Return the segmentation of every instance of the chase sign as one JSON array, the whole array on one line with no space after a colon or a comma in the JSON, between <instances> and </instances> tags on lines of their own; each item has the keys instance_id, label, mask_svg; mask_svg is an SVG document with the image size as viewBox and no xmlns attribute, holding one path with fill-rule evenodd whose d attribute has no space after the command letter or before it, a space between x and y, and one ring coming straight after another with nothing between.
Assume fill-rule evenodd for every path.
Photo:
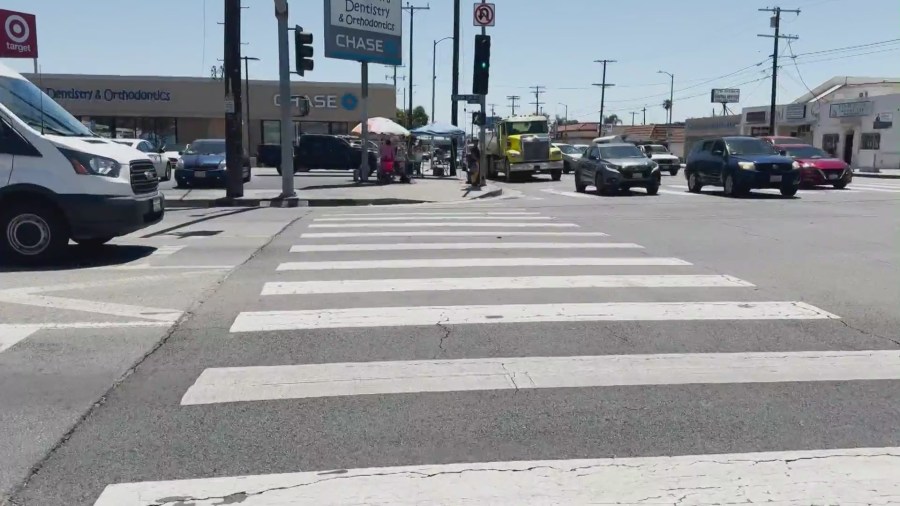
<instances>
[{"instance_id":1,"label":"chase sign","mask_svg":"<svg viewBox=\"0 0 900 506\"><path fill-rule=\"evenodd\" d=\"M388 65L402 65L402 0L324 0L325 26L325 57Z\"/></svg>"}]
</instances>

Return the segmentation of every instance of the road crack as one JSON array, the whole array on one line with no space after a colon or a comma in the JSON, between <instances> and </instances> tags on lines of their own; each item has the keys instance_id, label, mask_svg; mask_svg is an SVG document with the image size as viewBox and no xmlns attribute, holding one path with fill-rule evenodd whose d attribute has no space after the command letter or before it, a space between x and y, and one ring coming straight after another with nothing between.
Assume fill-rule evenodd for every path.
<instances>
[{"instance_id":1,"label":"road crack","mask_svg":"<svg viewBox=\"0 0 900 506\"><path fill-rule=\"evenodd\" d=\"M873 337L884 340L888 341L900 347L900 339L897 339L885 336L872 332L861 329L852 325L845 320L837 320L846 327L850 329L860 333L866 336Z\"/></svg>"},{"instance_id":2,"label":"road crack","mask_svg":"<svg viewBox=\"0 0 900 506\"><path fill-rule=\"evenodd\" d=\"M435 324L442 333L439 339L438 346L438 350L433 357L433 359L439 358L445 350L445 342L450 336L452 332L452 328L446 324L449 322L449 317L442 314L440 320Z\"/></svg>"}]
</instances>

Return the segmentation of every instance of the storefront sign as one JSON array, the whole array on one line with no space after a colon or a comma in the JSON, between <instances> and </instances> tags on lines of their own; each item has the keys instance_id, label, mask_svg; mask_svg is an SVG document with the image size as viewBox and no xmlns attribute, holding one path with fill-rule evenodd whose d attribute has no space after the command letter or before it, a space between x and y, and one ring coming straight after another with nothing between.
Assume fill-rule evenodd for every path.
<instances>
[{"instance_id":1,"label":"storefront sign","mask_svg":"<svg viewBox=\"0 0 900 506\"><path fill-rule=\"evenodd\" d=\"M402 65L402 0L324 0L325 24L325 57L331 58L392 65Z\"/></svg>"},{"instance_id":2,"label":"storefront sign","mask_svg":"<svg viewBox=\"0 0 900 506\"><path fill-rule=\"evenodd\" d=\"M745 114L745 122L749 124L752 123L766 123L768 120L768 111L752 111Z\"/></svg>"},{"instance_id":3,"label":"storefront sign","mask_svg":"<svg viewBox=\"0 0 900 506\"><path fill-rule=\"evenodd\" d=\"M829 113L829 117L834 118L842 118L866 116L870 114L871 106L871 101L860 101L858 102L854 102L831 104Z\"/></svg>"},{"instance_id":4,"label":"storefront sign","mask_svg":"<svg viewBox=\"0 0 900 506\"><path fill-rule=\"evenodd\" d=\"M113 102L117 101L136 102L168 102L172 100L171 92L163 90L131 90L107 88L103 89L53 88L47 87L44 91L51 99L58 100L97 101Z\"/></svg>"},{"instance_id":5,"label":"storefront sign","mask_svg":"<svg viewBox=\"0 0 900 506\"><path fill-rule=\"evenodd\" d=\"M720 103L724 104L731 103L740 103L740 89L712 89L711 94L711 103Z\"/></svg>"},{"instance_id":6,"label":"storefront sign","mask_svg":"<svg viewBox=\"0 0 900 506\"><path fill-rule=\"evenodd\" d=\"M738 130L741 122L741 115L724 116L687 119L685 123L685 135L701 135L709 133L713 135L722 131L734 131Z\"/></svg>"},{"instance_id":7,"label":"storefront sign","mask_svg":"<svg viewBox=\"0 0 900 506\"><path fill-rule=\"evenodd\" d=\"M890 129L893 125L893 113L886 112L884 113L879 113L876 118L873 128L876 129Z\"/></svg>"},{"instance_id":8,"label":"storefront sign","mask_svg":"<svg viewBox=\"0 0 900 506\"><path fill-rule=\"evenodd\" d=\"M305 97L309 102L311 107L319 109L336 109L341 108L347 110L355 110L358 104L358 99L353 93L346 93L339 97L337 94L307 96L299 95L292 95L291 100L295 108L299 107L301 98ZM273 97L273 103L276 107L280 106L280 95L276 93Z\"/></svg>"},{"instance_id":9,"label":"storefront sign","mask_svg":"<svg viewBox=\"0 0 900 506\"><path fill-rule=\"evenodd\" d=\"M785 107L785 112L784 112L786 120L803 120L806 116L806 104L790 104Z\"/></svg>"},{"instance_id":10,"label":"storefront sign","mask_svg":"<svg viewBox=\"0 0 900 506\"><path fill-rule=\"evenodd\" d=\"M38 58L36 21L35 15L0 9L0 57L7 58Z\"/></svg>"}]
</instances>

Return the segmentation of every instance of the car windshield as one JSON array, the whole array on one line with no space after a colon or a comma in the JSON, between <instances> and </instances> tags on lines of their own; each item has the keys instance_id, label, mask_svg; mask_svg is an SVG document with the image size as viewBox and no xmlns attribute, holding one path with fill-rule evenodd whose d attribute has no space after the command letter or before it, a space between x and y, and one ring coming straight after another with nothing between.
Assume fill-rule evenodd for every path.
<instances>
[{"instance_id":1,"label":"car windshield","mask_svg":"<svg viewBox=\"0 0 900 506\"><path fill-rule=\"evenodd\" d=\"M93 133L77 119L69 113L30 82L24 79L6 76L2 76L0 80L0 102L21 120L39 132L61 136L80 137L95 137Z\"/></svg>"},{"instance_id":2,"label":"car windshield","mask_svg":"<svg viewBox=\"0 0 900 506\"><path fill-rule=\"evenodd\" d=\"M198 154L205 155L224 155L226 151L226 145L224 140L203 140L199 141L196 141L190 145L184 153L187 155L194 155Z\"/></svg>"},{"instance_id":3,"label":"car windshield","mask_svg":"<svg viewBox=\"0 0 900 506\"><path fill-rule=\"evenodd\" d=\"M164 151L171 152L182 152L186 150L188 146L181 144L168 144L163 147Z\"/></svg>"},{"instance_id":4,"label":"car windshield","mask_svg":"<svg viewBox=\"0 0 900 506\"><path fill-rule=\"evenodd\" d=\"M575 147L580 153L584 154L587 150L590 147L587 145L575 145Z\"/></svg>"},{"instance_id":5,"label":"car windshield","mask_svg":"<svg viewBox=\"0 0 900 506\"><path fill-rule=\"evenodd\" d=\"M558 148L562 153L569 154L577 154L582 152L577 148L571 145L565 144L560 144L556 146L558 147Z\"/></svg>"},{"instance_id":6,"label":"car windshield","mask_svg":"<svg viewBox=\"0 0 900 506\"><path fill-rule=\"evenodd\" d=\"M753 138L732 138L725 141L731 155L772 155L777 154L773 146L761 140Z\"/></svg>"},{"instance_id":7,"label":"car windshield","mask_svg":"<svg viewBox=\"0 0 900 506\"><path fill-rule=\"evenodd\" d=\"M507 123L507 130L509 135L532 134L545 134L549 132L547 121L533 121L531 122L513 122Z\"/></svg>"},{"instance_id":8,"label":"car windshield","mask_svg":"<svg viewBox=\"0 0 900 506\"><path fill-rule=\"evenodd\" d=\"M648 145L646 148L649 152L654 153L667 154L669 153L668 149L664 146L660 145Z\"/></svg>"},{"instance_id":9,"label":"car windshield","mask_svg":"<svg viewBox=\"0 0 900 506\"><path fill-rule=\"evenodd\" d=\"M797 146L795 147L789 147L785 148L788 155L797 158L810 159L827 158L830 156L824 151L818 148L811 146Z\"/></svg>"},{"instance_id":10,"label":"car windshield","mask_svg":"<svg viewBox=\"0 0 900 506\"><path fill-rule=\"evenodd\" d=\"M641 158L647 158L636 146L601 146L599 149L602 160L603 159Z\"/></svg>"}]
</instances>

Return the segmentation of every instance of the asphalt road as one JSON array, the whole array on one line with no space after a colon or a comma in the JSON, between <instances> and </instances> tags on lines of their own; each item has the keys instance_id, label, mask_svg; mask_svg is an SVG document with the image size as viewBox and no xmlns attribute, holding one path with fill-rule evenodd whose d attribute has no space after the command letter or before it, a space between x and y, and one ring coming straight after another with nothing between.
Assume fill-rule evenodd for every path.
<instances>
[{"instance_id":1,"label":"asphalt road","mask_svg":"<svg viewBox=\"0 0 900 506\"><path fill-rule=\"evenodd\" d=\"M323 187L344 186L352 182L352 173L348 171L324 170L315 170L294 174L294 184L296 189L303 189L313 187ZM281 190L282 179L275 168L252 168L251 173L251 181L244 184L245 190ZM166 190L174 188L175 184L174 178L160 183L160 190Z\"/></svg>"},{"instance_id":2,"label":"asphalt road","mask_svg":"<svg viewBox=\"0 0 900 506\"><path fill-rule=\"evenodd\" d=\"M786 504L887 503L900 500L900 262L895 244L900 228L900 184L860 181L848 191L809 190L792 199L763 194L741 199L684 194L683 177L666 177L660 196L575 194L570 175L556 183L542 180L506 186L504 199L463 205L306 210L198 302L158 348L103 399L14 495L14 505L412 504L473 504L690 503L779 501Z\"/></svg>"}]
</instances>

